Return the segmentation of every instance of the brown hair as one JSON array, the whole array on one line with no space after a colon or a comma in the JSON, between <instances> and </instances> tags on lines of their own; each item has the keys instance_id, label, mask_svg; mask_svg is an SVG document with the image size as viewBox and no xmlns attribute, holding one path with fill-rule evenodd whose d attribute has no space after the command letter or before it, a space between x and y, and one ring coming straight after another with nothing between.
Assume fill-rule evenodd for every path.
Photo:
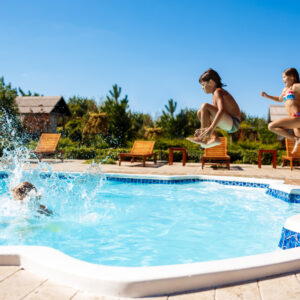
<instances>
[{"instance_id":1,"label":"brown hair","mask_svg":"<svg viewBox=\"0 0 300 300\"><path fill-rule=\"evenodd\" d=\"M221 78L217 72L211 68L208 69L208 70L203 73L200 77L199 81L200 83L203 82L209 81L211 78L216 84L218 89L219 88L223 88L221 87L226 86L221 82Z\"/></svg>"},{"instance_id":2,"label":"brown hair","mask_svg":"<svg viewBox=\"0 0 300 300\"><path fill-rule=\"evenodd\" d=\"M18 200L23 200L33 189L35 192L37 191L34 185L29 182L23 182L21 183L11 190L12 193L14 198Z\"/></svg>"},{"instance_id":3,"label":"brown hair","mask_svg":"<svg viewBox=\"0 0 300 300\"><path fill-rule=\"evenodd\" d=\"M294 77L295 81L295 83L300 83L299 77L299 73L298 72L295 68L290 68L286 69L283 73L287 76L291 76Z\"/></svg>"}]
</instances>

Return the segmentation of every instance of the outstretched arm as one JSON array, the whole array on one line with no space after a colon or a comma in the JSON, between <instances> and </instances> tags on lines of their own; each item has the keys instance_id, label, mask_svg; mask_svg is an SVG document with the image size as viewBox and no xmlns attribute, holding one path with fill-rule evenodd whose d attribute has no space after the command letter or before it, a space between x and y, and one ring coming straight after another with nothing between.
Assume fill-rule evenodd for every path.
<instances>
[{"instance_id":1,"label":"outstretched arm","mask_svg":"<svg viewBox=\"0 0 300 300\"><path fill-rule=\"evenodd\" d=\"M278 96L273 96L269 95L263 91L261 92L261 96L277 102L282 102L283 100L283 93L281 96L277 97Z\"/></svg>"}]
</instances>

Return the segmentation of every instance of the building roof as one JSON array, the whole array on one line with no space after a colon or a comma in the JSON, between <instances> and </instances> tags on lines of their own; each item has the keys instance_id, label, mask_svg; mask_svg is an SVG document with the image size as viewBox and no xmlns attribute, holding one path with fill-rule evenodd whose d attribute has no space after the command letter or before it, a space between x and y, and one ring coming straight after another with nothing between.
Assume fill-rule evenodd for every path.
<instances>
[{"instance_id":1,"label":"building roof","mask_svg":"<svg viewBox=\"0 0 300 300\"><path fill-rule=\"evenodd\" d=\"M63 114L68 116L72 116L70 110L63 97L61 96L47 97L49 96L22 96L20 97L16 97L15 101L18 107L19 111L20 114L39 113L44 113L48 114L53 113L58 113Z\"/></svg>"},{"instance_id":2,"label":"building roof","mask_svg":"<svg viewBox=\"0 0 300 300\"><path fill-rule=\"evenodd\" d=\"M288 114L285 107L281 105L270 105L269 108L269 112L268 121L271 122L288 116Z\"/></svg>"}]
</instances>

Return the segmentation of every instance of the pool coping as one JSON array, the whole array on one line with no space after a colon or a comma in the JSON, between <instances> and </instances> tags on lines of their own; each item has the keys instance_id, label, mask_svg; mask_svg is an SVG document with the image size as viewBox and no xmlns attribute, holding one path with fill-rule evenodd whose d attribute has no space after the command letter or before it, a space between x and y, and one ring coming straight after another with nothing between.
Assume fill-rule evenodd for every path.
<instances>
[{"instance_id":1,"label":"pool coping","mask_svg":"<svg viewBox=\"0 0 300 300\"><path fill-rule=\"evenodd\" d=\"M300 248L282 250L261 254L228 259L177 265L146 267L119 267L99 265L86 262L73 258L53 248L37 246L0 246L0 265L11 265L20 266L41 276L46 276L50 279L77 288L92 292L100 293L105 296L134 297L141 297L163 295L167 295L237 283L300 270ZM215 181L256 183L267 185L274 190L276 188L279 193L296 192L300 194L300 186L292 186L284 185L282 180L263 179L227 176L192 175L176 176L153 175L114 174L106 173L107 178L120 178L172 180L193 179ZM62 174L68 174L65 172L56 172Z\"/></svg>"}]
</instances>

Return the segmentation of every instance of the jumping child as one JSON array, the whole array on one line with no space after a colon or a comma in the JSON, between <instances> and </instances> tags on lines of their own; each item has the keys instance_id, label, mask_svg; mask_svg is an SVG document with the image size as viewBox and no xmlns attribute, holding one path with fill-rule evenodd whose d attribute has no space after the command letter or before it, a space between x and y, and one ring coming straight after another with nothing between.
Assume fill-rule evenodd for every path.
<instances>
[{"instance_id":1,"label":"jumping child","mask_svg":"<svg viewBox=\"0 0 300 300\"><path fill-rule=\"evenodd\" d=\"M295 152L300 142L300 86L299 75L298 71L294 68L288 68L283 72L282 77L283 81L285 85L280 96L271 96L263 91L261 94L262 96L277 102L284 102L284 104L289 116L272 122L268 126L269 130L277 134L285 137L294 141L294 147L291 153ZM287 129L293 129L294 134L290 133Z\"/></svg>"},{"instance_id":2,"label":"jumping child","mask_svg":"<svg viewBox=\"0 0 300 300\"><path fill-rule=\"evenodd\" d=\"M240 128L241 116L240 108L231 94L222 88L224 85L221 81L219 74L211 68L202 74L199 80L203 90L208 94L212 94L213 98L213 105L205 102L197 113L197 115L201 123L201 128L196 130L194 138L186 138L191 142L199 144L204 148L208 148L213 147L221 143L220 139L214 133L216 126L230 133L234 133Z\"/></svg>"}]
</instances>

